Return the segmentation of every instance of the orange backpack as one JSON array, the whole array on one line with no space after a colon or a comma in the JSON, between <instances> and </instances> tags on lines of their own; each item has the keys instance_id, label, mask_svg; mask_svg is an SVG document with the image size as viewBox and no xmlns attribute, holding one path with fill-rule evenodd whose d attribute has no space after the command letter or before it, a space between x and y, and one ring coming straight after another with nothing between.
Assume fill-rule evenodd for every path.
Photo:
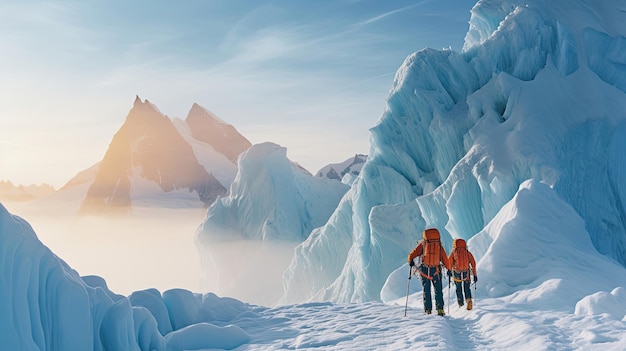
<instances>
[{"instance_id":1,"label":"orange backpack","mask_svg":"<svg viewBox=\"0 0 626 351\"><path fill-rule=\"evenodd\" d=\"M466 243L464 239L455 239L453 243L453 261L454 265L452 268L456 271L466 271L470 269L470 264L469 255L466 247Z\"/></svg>"},{"instance_id":2,"label":"orange backpack","mask_svg":"<svg viewBox=\"0 0 626 351\"><path fill-rule=\"evenodd\" d=\"M424 241L423 245L424 249L422 259L422 263L427 266L431 267L439 265L441 258L441 251L440 234L437 229L432 228L424 231L423 235Z\"/></svg>"}]
</instances>

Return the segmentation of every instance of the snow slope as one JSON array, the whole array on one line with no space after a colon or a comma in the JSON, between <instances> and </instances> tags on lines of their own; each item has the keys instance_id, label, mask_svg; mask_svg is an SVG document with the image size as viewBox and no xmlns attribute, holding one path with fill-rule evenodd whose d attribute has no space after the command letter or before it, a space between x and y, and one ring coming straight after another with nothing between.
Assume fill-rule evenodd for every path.
<instances>
[{"instance_id":1,"label":"snow slope","mask_svg":"<svg viewBox=\"0 0 626 351\"><path fill-rule=\"evenodd\" d=\"M623 213L626 200L626 113L626 12L621 1L507 1L485 0L478 2L471 12L470 26L463 53L425 49L409 56L397 72L385 111L372 129L371 150L360 175L327 224L317 230L298 248L285 278L286 290L284 301L323 300L354 302L377 300L389 273L405 263L407 254L425 227L438 227L442 232L444 243L449 250L452 238L472 238L502 211L505 204L516 196L522 183L529 180L546 184L583 219L585 233L597 252L626 266L626 220ZM558 237L566 234L564 227L548 235Z\"/></svg>"}]
</instances>

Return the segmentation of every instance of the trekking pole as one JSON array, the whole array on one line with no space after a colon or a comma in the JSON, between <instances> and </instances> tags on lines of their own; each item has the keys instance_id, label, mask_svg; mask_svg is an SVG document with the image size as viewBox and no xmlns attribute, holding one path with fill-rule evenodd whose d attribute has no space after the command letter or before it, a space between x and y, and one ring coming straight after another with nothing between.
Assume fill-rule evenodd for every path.
<instances>
[{"instance_id":1,"label":"trekking pole","mask_svg":"<svg viewBox=\"0 0 626 351\"><path fill-rule=\"evenodd\" d=\"M407 288L406 300L405 307L405 311L404 315L405 317L407 316L408 302L409 293L410 289L410 285L412 273L412 268L413 267L409 266L410 270L409 271L408 281Z\"/></svg>"},{"instance_id":2,"label":"trekking pole","mask_svg":"<svg viewBox=\"0 0 626 351\"><path fill-rule=\"evenodd\" d=\"M474 291L475 289L474 296L474 304L475 306L476 296L477 282L474 282Z\"/></svg>"},{"instance_id":3,"label":"trekking pole","mask_svg":"<svg viewBox=\"0 0 626 351\"><path fill-rule=\"evenodd\" d=\"M448 276L448 286L449 290L448 299L448 316L450 313L450 307L451 301L450 303L451 297L451 276Z\"/></svg>"}]
</instances>

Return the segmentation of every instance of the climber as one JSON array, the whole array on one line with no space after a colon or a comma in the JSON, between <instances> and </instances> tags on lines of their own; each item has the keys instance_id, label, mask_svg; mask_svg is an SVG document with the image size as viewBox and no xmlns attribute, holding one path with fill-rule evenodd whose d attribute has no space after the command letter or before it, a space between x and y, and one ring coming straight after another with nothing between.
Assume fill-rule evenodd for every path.
<instances>
[{"instance_id":1,"label":"climber","mask_svg":"<svg viewBox=\"0 0 626 351\"><path fill-rule=\"evenodd\" d=\"M439 231L435 228L430 228L423 231L423 239L411 252L408 256L408 262L412 270L417 269L421 277L423 289L423 298L425 313L429 315L432 311L431 282L435 292L435 301L438 314L441 316L445 316L443 295L442 288L442 271L441 262L449 272L450 266L446 252L441 243ZM416 266L414 259L420 257L420 263Z\"/></svg>"},{"instance_id":2,"label":"climber","mask_svg":"<svg viewBox=\"0 0 626 351\"><path fill-rule=\"evenodd\" d=\"M471 273L475 284L477 281L476 264L472 253L467 249L465 239L455 239L453 243L453 248L449 258L449 260L452 270L447 272L448 277L452 277L456 285L456 289L457 301L460 308L464 305L464 296L467 303L467 310L471 310L473 307L471 291L470 287L471 281Z\"/></svg>"}]
</instances>

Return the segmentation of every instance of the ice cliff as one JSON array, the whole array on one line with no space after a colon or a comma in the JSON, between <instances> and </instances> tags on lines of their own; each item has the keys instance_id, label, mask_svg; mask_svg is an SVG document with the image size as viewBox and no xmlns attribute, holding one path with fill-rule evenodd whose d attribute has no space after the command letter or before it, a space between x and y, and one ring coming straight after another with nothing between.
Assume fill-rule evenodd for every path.
<instances>
[{"instance_id":1,"label":"ice cliff","mask_svg":"<svg viewBox=\"0 0 626 351\"><path fill-rule=\"evenodd\" d=\"M546 184L582 218L591 241L598 251L622 265L626 265L626 109L626 6L618 1L506 1L484 0L477 3L473 9L463 51L424 49L409 56L397 72L383 114L371 131L371 147L367 163L327 223L314 231L298 248L285 277L286 292L283 301L324 300L355 302L379 299L381 289L390 272L401 266L425 227L437 227L442 231L444 243L449 250L452 238L471 238L482 230L517 193L522 183L529 180Z\"/></svg>"},{"instance_id":2,"label":"ice cliff","mask_svg":"<svg viewBox=\"0 0 626 351\"><path fill-rule=\"evenodd\" d=\"M110 292L102 278L94 276L82 277L40 242L30 225L22 219L11 214L0 203L0 311L0 333L3 350L52 350L75 351L125 350L166 351L193 349L222 348L232 349L249 341L249 337L241 328L229 324L241 314L250 311L249 305L228 298L220 298L211 293L199 294L180 289L168 290L162 293L154 289L138 291L127 297Z\"/></svg>"}]
</instances>

